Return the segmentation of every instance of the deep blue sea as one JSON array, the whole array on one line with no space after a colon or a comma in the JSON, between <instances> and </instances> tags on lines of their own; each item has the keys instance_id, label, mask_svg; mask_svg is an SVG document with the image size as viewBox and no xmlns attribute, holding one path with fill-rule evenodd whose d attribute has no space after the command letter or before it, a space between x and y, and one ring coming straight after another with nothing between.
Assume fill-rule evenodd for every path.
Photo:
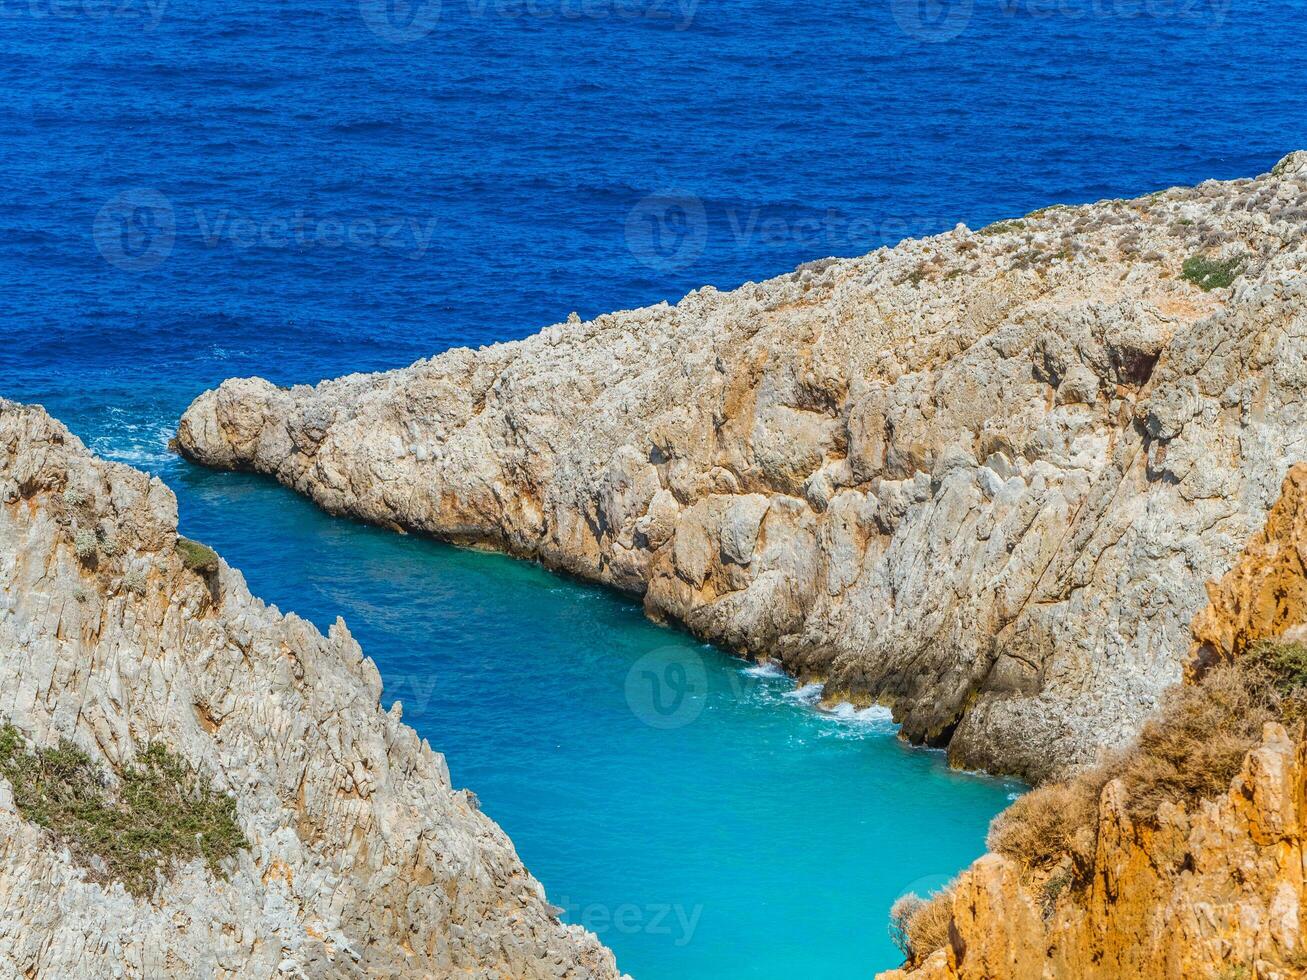
<instances>
[{"instance_id":1,"label":"deep blue sea","mask_svg":"<svg viewBox=\"0 0 1307 980\"><path fill-rule=\"evenodd\" d=\"M939 754L905 748L877 712L845 719L817 713L791 685L646 621L631 602L515 562L338 521L263 479L201 471L171 456L164 445L188 401L227 376L259 373L283 384L401 365L451 346L516 338L564 318L671 299L704 282L727 288L827 255L855 255L906 236L989 222L1054 202L1079 202L1266 170L1287 150L1307 147L1303 7L1274 0L369 0L0 0L0 394L45 404L101 453L159 473L179 494L184 531L217 547L261 596L324 625L343 614L419 731L447 754L455 783L472 787L569 919L595 929L637 979L863 977L898 960L884 928L888 904L904 890L930 891L981 851L986 824L1018 786L948 770Z\"/></svg>"}]
</instances>

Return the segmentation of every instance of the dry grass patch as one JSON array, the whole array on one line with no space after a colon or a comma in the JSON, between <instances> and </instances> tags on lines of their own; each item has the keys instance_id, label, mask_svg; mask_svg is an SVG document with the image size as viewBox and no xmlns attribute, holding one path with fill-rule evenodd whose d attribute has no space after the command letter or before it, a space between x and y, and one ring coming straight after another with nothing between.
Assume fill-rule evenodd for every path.
<instances>
[{"instance_id":1,"label":"dry grass patch","mask_svg":"<svg viewBox=\"0 0 1307 980\"><path fill-rule=\"evenodd\" d=\"M1071 780L1046 784L1022 796L995 818L991 825L987 843L990 850L1017 858L1031 868L1051 868L1069 854L1079 865L1087 865L1092 859L1096 838L1095 832L1099 799L1102 788L1112 776L1106 765L1087 772Z\"/></svg>"},{"instance_id":2,"label":"dry grass patch","mask_svg":"<svg viewBox=\"0 0 1307 980\"><path fill-rule=\"evenodd\" d=\"M1307 650L1281 656L1288 667L1276 666L1275 654L1269 653L1214 667L1194 684L1176 686L1167 692L1158 715L1146 724L1132 747L1069 779L1040 787L1022 797L993 821L988 841L990 849L1016 859L1030 869L1051 869L1068 856L1078 873L1089 870L1097 842L1098 802L1105 784L1119 778L1126 788L1127 812L1132 820L1146 824L1155 821L1160 804L1168 801L1192 810L1201 800L1214 798L1227 791L1249 751L1260 742L1263 723L1284 718L1288 706L1298 703L1299 680L1307 682Z\"/></svg>"},{"instance_id":3,"label":"dry grass patch","mask_svg":"<svg viewBox=\"0 0 1307 980\"><path fill-rule=\"evenodd\" d=\"M949 942L949 928L952 916L951 907L955 886L951 883L926 899L912 892L902 896L892 905L890 912L890 936L908 961L918 962Z\"/></svg>"},{"instance_id":4,"label":"dry grass patch","mask_svg":"<svg viewBox=\"0 0 1307 980\"><path fill-rule=\"evenodd\" d=\"M1263 723L1277 719L1279 699L1269 677L1251 665L1230 663L1209 671L1198 684L1172 688L1165 696L1160 716L1143 727L1135 747L1126 754L1120 776L1128 793L1127 804L1131 818L1145 823L1154 819L1161 803L1171 801L1192 809L1197 802L1224 794L1242 766L1245 755L1260 742Z\"/></svg>"}]
</instances>

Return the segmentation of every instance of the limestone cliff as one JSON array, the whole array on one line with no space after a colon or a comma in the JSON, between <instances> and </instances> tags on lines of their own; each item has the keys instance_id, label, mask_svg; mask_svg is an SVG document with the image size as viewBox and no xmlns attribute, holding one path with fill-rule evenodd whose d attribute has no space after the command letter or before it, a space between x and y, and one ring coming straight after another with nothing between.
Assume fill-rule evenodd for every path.
<instances>
[{"instance_id":1,"label":"limestone cliff","mask_svg":"<svg viewBox=\"0 0 1307 980\"><path fill-rule=\"evenodd\" d=\"M950 941L911 969L881 974L881 980L1028 980L1042 978L1277 980L1307 976L1307 748L1301 728L1267 724L1262 745L1248 753L1227 794L1190 810L1164 803L1154 826L1132 822L1122 781L1108 782L1099 802L1097 838L1088 888L1051 894L1048 876L1025 874L1018 861L991 853L961 876L951 904ZM1262 530L1254 535L1227 576L1210 586L1211 601L1193 622L1195 649L1206 661L1240 655L1258 639L1295 639L1307 635L1307 480L1307 464L1293 466Z\"/></svg>"},{"instance_id":2,"label":"limestone cliff","mask_svg":"<svg viewBox=\"0 0 1307 980\"><path fill-rule=\"evenodd\" d=\"M262 380L232 380L198 398L180 422L179 447L195 461L269 473L333 511L461 542L486 544L642 595L648 611L747 655L771 657L805 679L826 679L828 694L889 703L907 738L949 747L953 762L1040 778L1131 736L1164 687L1179 679L1191 618L1204 602L1203 582L1223 572L1265 515L1290 460L1307 450L1307 153L1295 153L1264 176L1079 207L1056 206L975 232L963 228L854 259L818 261L777 279L723 293L706 286L678 302L551 326L526 341L451 351L401 370L284 389Z\"/></svg>"},{"instance_id":3,"label":"limestone cliff","mask_svg":"<svg viewBox=\"0 0 1307 980\"><path fill-rule=\"evenodd\" d=\"M0 778L0 975L59 977L537 977L616 978L613 956L581 928L561 925L501 829L477 810L473 796L452 789L444 760L400 720L399 710L381 711L379 674L339 620L326 636L295 615L284 615L250 595L240 574L223 563L188 563L178 551L176 499L162 483L126 466L103 462L40 409L0 401L0 719L11 723L40 747L70 738L111 772L131 763L145 745L161 741L236 799L237 819L250 845L216 878L199 860L181 868L150 898L135 898L119 884L99 881L17 811L9 783Z\"/></svg>"}]
</instances>

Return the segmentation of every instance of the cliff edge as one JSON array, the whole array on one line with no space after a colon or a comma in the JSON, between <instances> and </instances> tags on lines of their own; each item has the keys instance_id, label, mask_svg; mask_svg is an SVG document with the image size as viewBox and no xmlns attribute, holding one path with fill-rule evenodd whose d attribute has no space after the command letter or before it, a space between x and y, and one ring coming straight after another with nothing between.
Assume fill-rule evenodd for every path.
<instances>
[{"instance_id":1,"label":"cliff edge","mask_svg":"<svg viewBox=\"0 0 1307 980\"><path fill-rule=\"evenodd\" d=\"M906 968L881 974L880 980L1027 980L1038 978L1177 980L1286 980L1307 976L1307 762L1303 724L1307 714L1307 511L1307 464L1297 464L1285 480L1281 497L1229 573L1210 587L1211 600L1193 623L1195 666L1176 700L1186 706L1146 726L1137 751L1144 763L1116 763L1063 784L1039 789L996 820L988 853L937 899L937 913L918 921L919 940ZM1082 791L1092 797L1087 817L1067 819ZM1264 690L1266 676L1278 677L1280 689L1246 700L1248 685ZM1220 768L1234 765L1228 786L1216 786ZM1256 743L1236 757L1230 752L1242 739ZM1240 728L1261 724L1260 738L1249 738ZM1282 720L1261 720L1267 703ZM1247 672L1235 685L1229 670Z\"/></svg>"},{"instance_id":2,"label":"cliff edge","mask_svg":"<svg viewBox=\"0 0 1307 980\"><path fill-rule=\"evenodd\" d=\"M14 780L0 778L0 971L7 976L346 977L618 977L612 954L582 928L560 924L503 832L476 808L474 796L452 789L444 760L400 720L399 709L382 712L380 675L339 620L325 637L308 622L265 605L249 593L241 576L205 548L178 538L176 499L162 483L128 467L101 461L41 409L0 400L0 715L4 767ZM131 775L161 750L213 789L235 817L239 847L221 860L180 862L157 887L124 888L90 846L70 846L69 826L48 823L49 808L77 803L73 791L122 796L107 815L118 819L135 804L126 791ZM175 804L183 812L198 798L183 791ZM41 780L41 797L27 790Z\"/></svg>"},{"instance_id":3,"label":"cliff edge","mask_svg":"<svg viewBox=\"0 0 1307 980\"><path fill-rule=\"evenodd\" d=\"M231 380L197 398L181 420L177 444L191 460L271 474L332 512L506 551L641 595L648 611L746 655L774 659L805 680L825 680L828 696L889 704L907 739L948 747L953 763L1042 779L1129 739L1181 671L1191 618L1204 602L1204 581L1226 570L1266 513L1307 429L1307 152L1294 153L1264 175L1077 207L1054 206L1012 221L903 243L856 259L815 261L786 276L723 293L706 286L678 302L555 325L524 341L451 351L404 369L284 389L259 379Z\"/></svg>"}]
</instances>

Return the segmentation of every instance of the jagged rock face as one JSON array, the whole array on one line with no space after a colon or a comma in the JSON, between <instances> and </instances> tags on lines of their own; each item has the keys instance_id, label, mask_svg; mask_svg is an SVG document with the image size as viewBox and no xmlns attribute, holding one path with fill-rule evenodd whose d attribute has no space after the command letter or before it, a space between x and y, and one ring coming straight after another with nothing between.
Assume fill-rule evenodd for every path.
<instances>
[{"instance_id":1,"label":"jagged rock face","mask_svg":"<svg viewBox=\"0 0 1307 980\"><path fill-rule=\"evenodd\" d=\"M262 380L233 380L195 400L180 424L179 445L193 460L273 474L334 512L505 550L643 595L647 610L745 654L775 658L805 679L826 678L828 694L888 702L909 739L949 745L953 762L1043 777L1130 737L1162 688L1178 679L1190 618L1204 601L1203 581L1223 572L1267 511L1307 422L1306 154L1293 154L1272 175L1075 208L1055 208L973 234L965 229L851 259L816 262L786 277L724 293L705 287L677 303L552 326L524 342L456 350L401 370L282 390ZM1181 275L1186 259L1237 259L1243 278L1207 292Z\"/></svg>"},{"instance_id":2,"label":"jagged rock face","mask_svg":"<svg viewBox=\"0 0 1307 980\"><path fill-rule=\"evenodd\" d=\"M1215 659L1227 659L1241 656L1250 644L1265 637L1307 642L1307 564L1307 463L1293 466L1283 484L1280 498L1270 510L1265 527L1251 539L1233 568L1220 581L1209 586L1209 605L1194 619L1193 661L1200 665Z\"/></svg>"},{"instance_id":3,"label":"jagged rock face","mask_svg":"<svg viewBox=\"0 0 1307 980\"><path fill-rule=\"evenodd\" d=\"M41 409L0 402L0 717L43 746L67 737L112 768L130 762L145 744L160 740L236 797L239 822L252 847L218 880L198 861L179 870L150 900L136 900L119 885L94 882L16 810L8 783L0 778L0 973L7 976L334 977L617 977L612 955L580 927L561 926L500 828L476 810L473 798L451 788L445 761L400 720L399 710L381 711L379 674L339 620L328 635L251 597L240 574L222 563L211 576L187 570L176 551L177 501L162 483L128 467L98 460Z\"/></svg>"},{"instance_id":4,"label":"jagged rock face","mask_svg":"<svg viewBox=\"0 0 1307 980\"><path fill-rule=\"evenodd\" d=\"M960 877L952 905L951 944L929 955L916 969L884 972L879 980L1122 980L1191 980L1203 977L1239 977L1284 980L1303 976L1302 938L1307 921L1304 869L1307 840L1307 747L1275 723L1266 725L1262 745L1249 753L1227 796L1203 804L1195 814L1165 803L1156 828L1134 825L1126 814L1124 789L1118 780L1108 784L1103 793L1092 884L1085 896L1059 903L1049 919L1039 890L1027 885L1016 862L994 854L983 857Z\"/></svg>"},{"instance_id":5,"label":"jagged rock face","mask_svg":"<svg viewBox=\"0 0 1307 980\"><path fill-rule=\"evenodd\" d=\"M1261 746L1248 753L1229 793L1190 812L1169 802L1159 809L1155 827L1134 824L1128 816L1126 792L1120 780L1108 783L1100 799L1097 844L1089 889L1060 893L1049 915L1048 876L1026 876L1016 862L996 854L985 855L960 877L952 904L951 942L911 968L880 974L880 980L1029 980L1036 978L1175 980L1204 977L1286 980L1307 975L1307 746L1300 727L1292 737L1280 724L1267 724ZM1240 656L1255 640L1307 636L1307 463L1292 467L1263 527L1249 541L1229 574L1209 586L1210 601L1192 623L1193 651L1200 661Z\"/></svg>"}]
</instances>

